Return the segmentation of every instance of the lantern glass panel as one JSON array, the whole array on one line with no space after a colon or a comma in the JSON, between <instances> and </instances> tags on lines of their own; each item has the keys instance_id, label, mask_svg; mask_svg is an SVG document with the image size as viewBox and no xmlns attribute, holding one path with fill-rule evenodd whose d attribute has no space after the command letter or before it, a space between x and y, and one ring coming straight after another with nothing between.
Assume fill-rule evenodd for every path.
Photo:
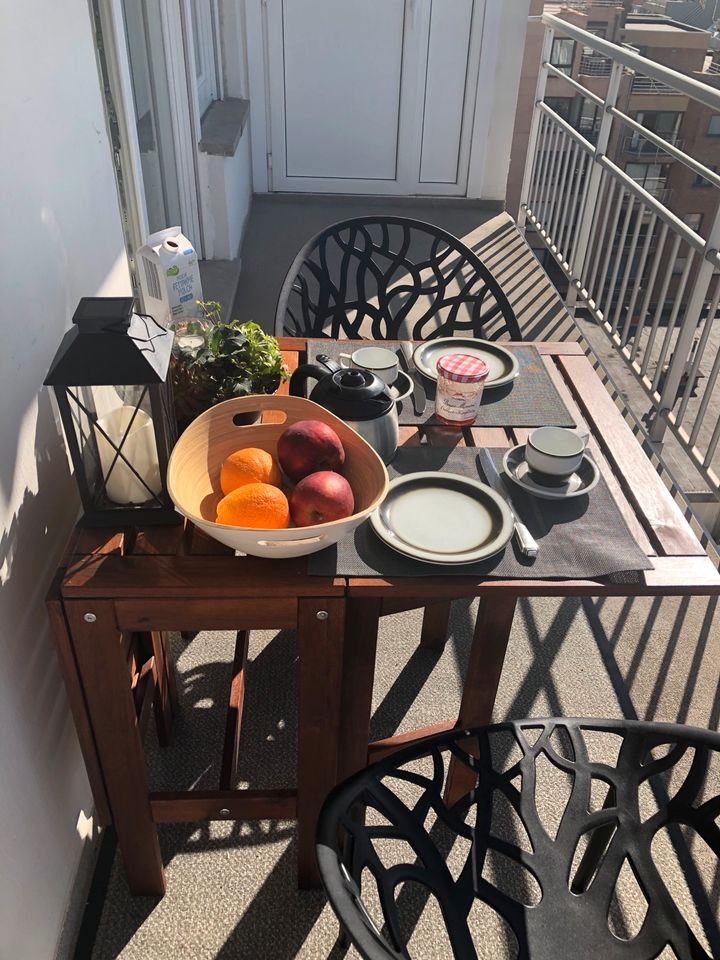
<instances>
[{"instance_id":1,"label":"lantern glass panel","mask_svg":"<svg viewBox=\"0 0 720 960\"><path fill-rule=\"evenodd\" d=\"M137 506L162 506L163 487L153 418L152 387L147 385L100 386L94 385L67 389L71 415L90 497L96 509L104 510Z\"/></svg>"}]
</instances>

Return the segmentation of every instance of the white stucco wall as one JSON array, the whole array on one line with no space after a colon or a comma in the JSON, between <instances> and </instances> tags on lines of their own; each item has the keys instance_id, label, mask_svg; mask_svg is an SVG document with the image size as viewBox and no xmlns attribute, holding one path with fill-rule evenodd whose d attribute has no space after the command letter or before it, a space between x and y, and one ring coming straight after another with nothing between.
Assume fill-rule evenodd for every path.
<instances>
[{"instance_id":1,"label":"white stucco wall","mask_svg":"<svg viewBox=\"0 0 720 960\"><path fill-rule=\"evenodd\" d=\"M4 3L0 37L0 113L3 129L0 261L2 343L0 357L0 957L16 960L48 960L54 955L83 843L76 827L80 810L91 814L91 797L46 622L44 593L77 510L76 492L43 378L80 295L128 293L130 288L91 31L88 0L38 0L34 3Z\"/></svg>"}]
</instances>

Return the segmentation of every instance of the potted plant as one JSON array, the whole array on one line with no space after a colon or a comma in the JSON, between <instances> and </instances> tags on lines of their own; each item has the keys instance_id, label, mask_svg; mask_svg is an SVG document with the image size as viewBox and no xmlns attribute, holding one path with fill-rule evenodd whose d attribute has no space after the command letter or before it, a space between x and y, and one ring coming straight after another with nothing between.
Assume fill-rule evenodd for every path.
<instances>
[{"instance_id":1,"label":"potted plant","mask_svg":"<svg viewBox=\"0 0 720 960\"><path fill-rule=\"evenodd\" d=\"M225 324L221 319L221 304L211 301L198 301L203 316L195 320L182 321L182 328L175 328L176 338L171 365L178 428L182 430L203 411L220 402L231 398L255 393L266 394L274 393L289 374L284 365L277 340L254 322L240 323L237 319Z\"/></svg>"}]
</instances>

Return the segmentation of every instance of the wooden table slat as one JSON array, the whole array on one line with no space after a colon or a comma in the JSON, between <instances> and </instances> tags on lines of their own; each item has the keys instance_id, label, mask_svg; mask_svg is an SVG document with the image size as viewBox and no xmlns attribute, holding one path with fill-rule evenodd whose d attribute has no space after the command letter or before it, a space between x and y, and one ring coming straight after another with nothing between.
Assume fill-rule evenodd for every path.
<instances>
[{"instance_id":1,"label":"wooden table slat","mask_svg":"<svg viewBox=\"0 0 720 960\"><path fill-rule=\"evenodd\" d=\"M558 361L576 401L593 429L593 433L618 476L628 498L643 515L661 552L670 555L707 555L685 519L680 509L615 405L587 358L579 357L561 357Z\"/></svg>"},{"instance_id":2,"label":"wooden table slat","mask_svg":"<svg viewBox=\"0 0 720 960\"><path fill-rule=\"evenodd\" d=\"M243 557L206 556L200 561L193 556L168 557L158 556L122 557L110 555L85 558L69 567L63 585L63 596L111 597L115 598L172 597L223 598L322 596L340 596L344 593L345 579L308 576L306 572L306 557L283 560Z\"/></svg>"}]
</instances>

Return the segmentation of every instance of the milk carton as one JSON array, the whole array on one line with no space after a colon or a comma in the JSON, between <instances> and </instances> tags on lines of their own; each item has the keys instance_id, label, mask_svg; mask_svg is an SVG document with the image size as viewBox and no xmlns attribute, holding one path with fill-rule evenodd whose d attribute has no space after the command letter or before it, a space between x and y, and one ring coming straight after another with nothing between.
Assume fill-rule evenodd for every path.
<instances>
[{"instance_id":1,"label":"milk carton","mask_svg":"<svg viewBox=\"0 0 720 960\"><path fill-rule=\"evenodd\" d=\"M181 227L172 227L152 234L137 252L136 257L140 287L142 292L145 310L164 326L180 319L198 317L199 311L196 301L203 299L197 255L191 243L181 232Z\"/></svg>"}]
</instances>

